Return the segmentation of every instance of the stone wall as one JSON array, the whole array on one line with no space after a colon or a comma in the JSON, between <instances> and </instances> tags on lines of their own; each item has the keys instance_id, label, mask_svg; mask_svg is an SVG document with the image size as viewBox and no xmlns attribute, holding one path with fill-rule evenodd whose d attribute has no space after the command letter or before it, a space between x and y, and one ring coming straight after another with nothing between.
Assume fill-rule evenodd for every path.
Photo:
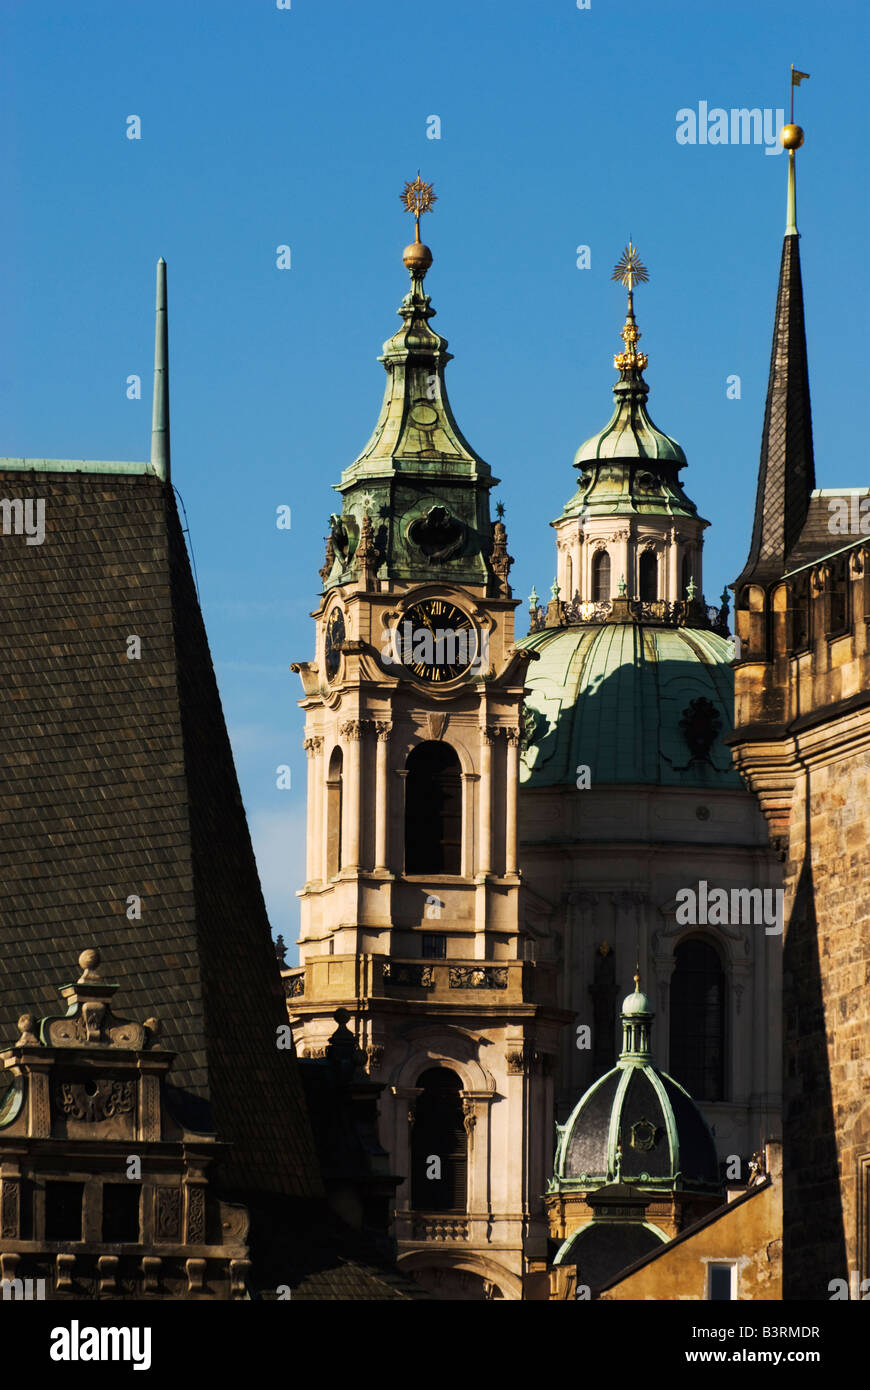
<instances>
[{"instance_id":1,"label":"stone wall","mask_svg":"<svg viewBox=\"0 0 870 1390\"><path fill-rule=\"evenodd\" d=\"M805 768L794 789L786 865L787 927L784 948L784 1104L786 1141L784 1188L785 1297L826 1300L832 1278L848 1278L855 1269L866 1277L866 1251L859 1255L858 1175L862 1157L870 1151L870 1072L867 1061L867 1037L870 1021L870 830L866 815L870 791L870 747L856 752L856 743L870 741L870 712L865 711L824 725L802 751Z\"/></svg>"}]
</instances>

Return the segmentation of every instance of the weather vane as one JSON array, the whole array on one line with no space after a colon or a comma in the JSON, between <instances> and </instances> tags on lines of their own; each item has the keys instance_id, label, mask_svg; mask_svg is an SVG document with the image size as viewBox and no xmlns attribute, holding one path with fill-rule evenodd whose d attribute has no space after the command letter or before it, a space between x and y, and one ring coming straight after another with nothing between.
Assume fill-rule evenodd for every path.
<instances>
[{"instance_id":1,"label":"weather vane","mask_svg":"<svg viewBox=\"0 0 870 1390\"><path fill-rule=\"evenodd\" d=\"M423 182L418 169L417 179L406 182L402 192L399 196L407 211L415 215L416 236L419 241L419 221L421 213L432 211L432 206L437 199L433 191L433 184Z\"/></svg>"},{"instance_id":2,"label":"weather vane","mask_svg":"<svg viewBox=\"0 0 870 1390\"><path fill-rule=\"evenodd\" d=\"M620 281L631 293L635 282L646 282L649 278L646 268L640 260L637 250L630 240L614 269L610 279Z\"/></svg>"}]
</instances>

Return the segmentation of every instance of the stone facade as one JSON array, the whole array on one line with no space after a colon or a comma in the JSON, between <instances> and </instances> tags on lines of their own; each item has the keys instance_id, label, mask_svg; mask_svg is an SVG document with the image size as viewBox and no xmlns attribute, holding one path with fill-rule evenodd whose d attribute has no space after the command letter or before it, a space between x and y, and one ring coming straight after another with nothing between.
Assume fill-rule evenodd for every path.
<instances>
[{"instance_id":1,"label":"stone facade","mask_svg":"<svg viewBox=\"0 0 870 1390\"><path fill-rule=\"evenodd\" d=\"M61 990L68 1012L40 1020L27 1013L19 1018L20 1037L0 1053L5 1079L12 1082L0 1105L0 1279L14 1281L43 1280L47 1299L115 1298L238 1299L248 1296L248 1214L244 1206L219 1201L209 1190L210 1170L227 1146L189 1126L176 1101L174 1114L165 1088L174 1055L159 1046L159 1022L151 1017L145 1025L114 1016L110 1003L118 987L100 977L98 951L89 949L80 955L81 978Z\"/></svg>"},{"instance_id":2,"label":"stone facade","mask_svg":"<svg viewBox=\"0 0 870 1390\"><path fill-rule=\"evenodd\" d=\"M784 945L785 1249L785 1297L827 1299L830 1279L870 1275L867 1247L868 1213L867 1167L870 1162L870 1086L864 1041L870 1022L867 985L870 980L870 832L864 811L870 794L870 655L867 642L869 546L857 542L849 551L848 631L833 628L824 562L754 598L751 590L737 616L744 658L737 669L737 721L734 742L735 760L757 796L784 860L786 928ZM769 647L756 619L761 613L770 621Z\"/></svg>"}]
</instances>

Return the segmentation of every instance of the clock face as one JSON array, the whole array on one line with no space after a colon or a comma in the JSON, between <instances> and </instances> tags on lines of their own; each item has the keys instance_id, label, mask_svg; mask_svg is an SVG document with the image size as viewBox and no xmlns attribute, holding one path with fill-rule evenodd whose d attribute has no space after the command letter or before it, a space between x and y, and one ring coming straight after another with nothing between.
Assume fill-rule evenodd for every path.
<instances>
[{"instance_id":1,"label":"clock face","mask_svg":"<svg viewBox=\"0 0 870 1390\"><path fill-rule=\"evenodd\" d=\"M477 631L467 615L448 600L430 598L419 602L406 610L396 629L395 644L402 664L419 679L434 683L443 683L453 680L468 670L477 661L479 646Z\"/></svg>"},{"instance_id":2,"label":"clock face","mask_svg":"<svg viewBox=\"0 0 870 1390\"><path fill-rule=\"evenodd\" d=\"M341 652L341 644L346 634L344 615L340 607L336 606L331 611L327 619L325 634L325 665L327 678L330 682L335 679L339 668Z\"/></svg>"}]
</instances>

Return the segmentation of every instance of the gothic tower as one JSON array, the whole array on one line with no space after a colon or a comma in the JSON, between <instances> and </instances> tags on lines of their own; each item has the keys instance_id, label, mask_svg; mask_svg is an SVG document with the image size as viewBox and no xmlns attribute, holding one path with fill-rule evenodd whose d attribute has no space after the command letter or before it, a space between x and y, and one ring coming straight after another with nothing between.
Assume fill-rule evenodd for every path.
<instances>
[{"instance_id":1,"label":"gothic tower","mask_svg":"<svg viewBox=\"0 0 870 1390\"><path fill-rule=\"evenodd\" d=\"M809 383L795 195L795 160L804 132L792 123L783 127L780 139L789 152L787 222L782 251L753 532L748 560L734 586L739 649L735 672L736 717L731 741L736 764L761 804L773 843L784 861L785 929L783 948L783 1297L789 1299L859 1298L870 1273L870 1108L867 1103L867 984L870 955L869 841L865 810L870 780L870 560L868 487L815 489Z\"/></svg>"},{"instance_id":2,"label":"gothic tower","mask_svg":"<svg viewBox=\"0 0 870 1390\"><path fill-rule=\"evenodd\" d=\"M332 517L317 609L315 660L293 666L302 678L309 764L306 882L302 892L301 967L286 976L296 1040L301 1056L321 1053L337 1006L346 1007L372 1073L388 1085L381 1106L381 1138L394 1172L402 1174L394 1226L401 1265L446 1297L522 1297L531 1255L540 1262L547 1241L541 1199L549 1166L552 1061L559 1023L552 966L524 960L518 917L517 802L521 709L526 671L534 654L516 649L505 526L490 513L490 492L498 480L465 440L450 410L444 379L448 343L429 326L435 312L423 284L433 256L419 238L419 219L435 198L419 177L402 196L416 219L415 241L403 253L411 284L398 310L402 323L380 357L388 374L383 404L372 438L338 483L343 508Z\"/></svg>"}]
</instances>

